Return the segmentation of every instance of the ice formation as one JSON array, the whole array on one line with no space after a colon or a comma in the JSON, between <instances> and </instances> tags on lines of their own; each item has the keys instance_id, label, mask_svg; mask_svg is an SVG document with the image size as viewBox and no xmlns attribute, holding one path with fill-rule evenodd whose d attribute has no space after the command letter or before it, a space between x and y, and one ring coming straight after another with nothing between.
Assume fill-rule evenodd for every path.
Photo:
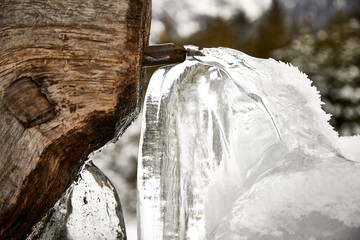
<instances>
[{"instance_id":1,"label":"ice formation","mask_svg":"<svg viewBox=\"0 0 360 240\"><path fill-rule=\"evenodd\" d=\"M44 240L53 239L70 240L74 239L79 240L96 240L100 239L115 240L126 240L125 227L119 198L114 188L110 182L106 177L92 162L88 162L84 166L77 179L62 196L44 219L38 223L33 232L26 240Z\"/></svg>"},{"instance_id":2,"label":"ice formation","mask_svg":"<svg viewBox=\"0 0 360 240\"><path fill-rule=\"evenodd\" d=\"M341 139L328 123L329 117L322 109L319 95L309 79L295 67L270 59L259 59L231 49L219 48L199 50L188 45L188 51L194 55L182 64L160 68L152 75L146 96L138 168L138 240L195 239L239 240L290 239L296 240L313 239L360 239L360 172L359 137Z\"/></svg>"}]
</instances>

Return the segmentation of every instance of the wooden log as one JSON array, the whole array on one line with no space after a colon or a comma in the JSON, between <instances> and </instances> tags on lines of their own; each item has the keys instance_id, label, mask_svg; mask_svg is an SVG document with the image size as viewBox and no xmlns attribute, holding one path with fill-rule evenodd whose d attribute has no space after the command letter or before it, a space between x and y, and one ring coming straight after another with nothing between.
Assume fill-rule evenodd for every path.
<instances>
[{"instance_id":1,"label":"wooden log","mask_svg":"<svg viewBox=\"0 0 360 240\"><path fill-rule=\"evenodd\" d=\"M141 83L141 72L142 51L148 42L151 4L150 0L36 0L1 0L0 5L0 188L0 239L23 239L39 219L44 216L74 178L79 168L90 153L115 137L126 128L138 112Z\"/></svg>"}]
</instances>

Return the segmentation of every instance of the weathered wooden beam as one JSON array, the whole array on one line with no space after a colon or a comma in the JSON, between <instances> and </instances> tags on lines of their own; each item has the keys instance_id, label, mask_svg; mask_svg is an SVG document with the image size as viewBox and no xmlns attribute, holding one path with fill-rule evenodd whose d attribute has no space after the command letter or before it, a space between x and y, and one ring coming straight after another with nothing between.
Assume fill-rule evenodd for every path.
<instances>
[{"instance_id":1,"label":"weathered wooden beam","mask_svg":"<svg viewBox=\"0 0 360 240\"><path fill-rule=\"evenodd\" d=\"M142 51L148 42L151 4L150 0L36 0L1 0L0 5L0 234L0 239L22 239L31 231L31 227L48 211L73 179L82 163L89 153L102 146L126 128L138 112L141 83L141 72Z\"/></svg>"}]
</instances>

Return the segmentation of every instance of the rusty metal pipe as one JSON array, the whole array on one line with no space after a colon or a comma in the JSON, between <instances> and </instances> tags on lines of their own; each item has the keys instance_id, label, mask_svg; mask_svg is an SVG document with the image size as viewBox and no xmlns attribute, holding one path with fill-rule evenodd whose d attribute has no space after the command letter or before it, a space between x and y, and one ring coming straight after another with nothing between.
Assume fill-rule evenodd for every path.
<instances>
[{"instance_id":1,"label":"rusty metal pipe","mask_svg":"<svg viewBox=\"0 0 360 240\"><path fill-rule=\"evenodd\" d=\"M167 43L163 44L151 45L144 48L143 58L142 65L144 67L157 66L164 65L168 65L180 63L185 61L187 54L187 52L184 47L182 47L178 46L173 43Z\"/></svg>"}]
</instances>

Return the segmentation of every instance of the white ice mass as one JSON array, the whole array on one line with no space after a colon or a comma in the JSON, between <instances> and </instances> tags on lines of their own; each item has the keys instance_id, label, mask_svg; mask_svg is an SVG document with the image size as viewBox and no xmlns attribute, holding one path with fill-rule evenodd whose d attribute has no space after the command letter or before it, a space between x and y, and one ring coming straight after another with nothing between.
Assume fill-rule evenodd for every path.
<instances>
[{"instance_id":1,"label":"white ice mass","mask_svg":"<svg viewBox=\"0 0 360 240\"><path fill-rule=\"evenodd\" d=\"M106 176L89 160L82 168L76 180L69 187L63 195L57 202L53 208L49 210L48 214L35 227L32 233L28 236L27 240L86 240L98 240L102 239L113 240L126 240L125 226L119 198L113 186Z\"/></svg>"},{"instance_id":2,"label":"white ice mass","mask_svg":"<svg viewBox=\"0 0 360 240\"><path fill-rule=\"evenodd\" d=\"M288 239L297 240L340 239L353 240L360 239L360 172L359 137L340 138L328 123L329 117L322 109L319 94L306 75L293 66L270 59L259 59L231 49L217 48L199 50L188 45L187 49L195 55L182 64L160 68L153 75L146 95L138 169L138 202L139 240L203 239L240 240Z\"/></svg>"}]
</instances>

